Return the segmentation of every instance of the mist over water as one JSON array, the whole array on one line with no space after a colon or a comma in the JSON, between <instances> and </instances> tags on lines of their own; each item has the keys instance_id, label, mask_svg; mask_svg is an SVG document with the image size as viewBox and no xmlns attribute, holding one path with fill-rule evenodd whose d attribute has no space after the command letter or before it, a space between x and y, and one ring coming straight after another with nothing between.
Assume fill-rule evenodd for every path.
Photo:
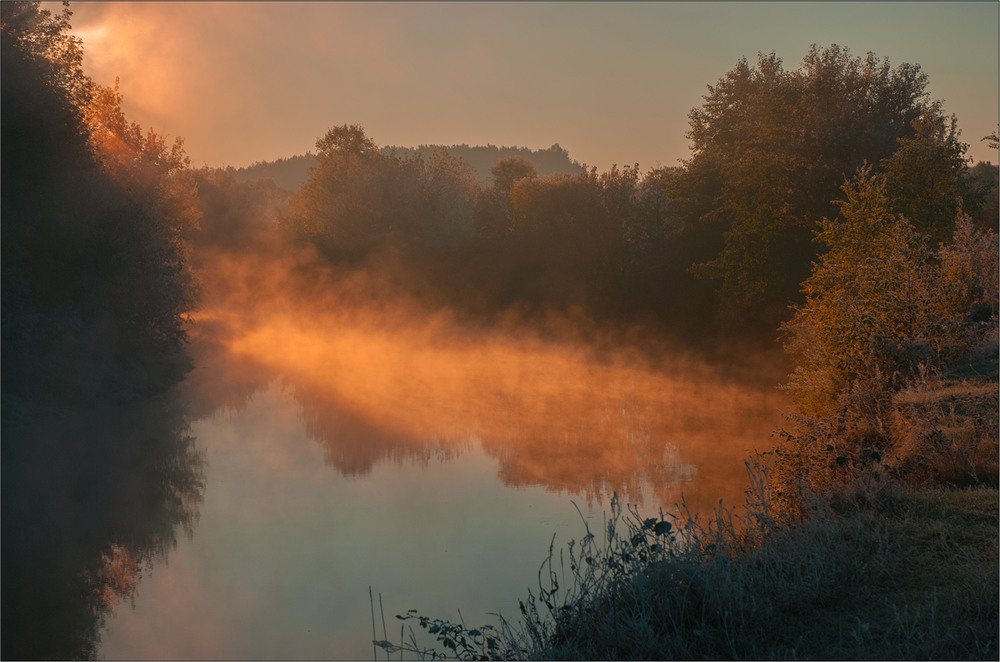
<instances>
[{"instance_id":1,"label":"mist over water","mask_svg":"<svg viewBox=\"0 0 1000 662\"><path fill-rule=\"evenodd\" d=\"M576 313L528 317L513 310L489 320L466 320L456 311L427 306L387 263L340 271L318 263L311 253L280 249L270 253L201 255L202 307L192 320L191 351L195 365L185 385L197 447L205 456L205 496L196 532L139 584L134 609L118 608L102 632L99 654L108 660L140 657L355 658L371 656L368 587L384 594L386 618L409 609L484 623L498 610L510 618L535 577L554 534L558 546L586 533L574 502L597 531L613 494L651 514L684 500L694 513L741 502L747 484L743 460L749 451L768 448L785 401L775 387L783 366L772 357L748 357L741 369L645 342L636 330L599 329ZM209 606L217 616L208 623L196 615Z\"/></svg>"},{"instance_id":2,"label":"mist over water","mask_svg":"<svg viewBox=\"0 0 1000 662\"><path fill-rule=\"evenodd\" d=\"M253 258L220 258L208 279L219 286L196 319L195 336L210 345L226 365L256 370L262 383L277 379L292 392L311 435L323 447L327 463L346 475L365 475L380 461L438 454L453 455L477 444L498 461L498 473L509 487L533 485L602 502L615 493L641 503L643 486L652 488L661 505L670 506L682 485L688 498L703 503L742 501L743 457L752 450L766 448L785 400L774 387L782 364L754 357L761 371L753 381L725 378L723 370L689 353L631 345L636 339L549 314L543 327L512 315L491 325L461 323L451 311L426 309L404 293L391 297L373 271L356 271L340 278L300 256L297 263L257 256Z\"/></svg>"}]
</instances>

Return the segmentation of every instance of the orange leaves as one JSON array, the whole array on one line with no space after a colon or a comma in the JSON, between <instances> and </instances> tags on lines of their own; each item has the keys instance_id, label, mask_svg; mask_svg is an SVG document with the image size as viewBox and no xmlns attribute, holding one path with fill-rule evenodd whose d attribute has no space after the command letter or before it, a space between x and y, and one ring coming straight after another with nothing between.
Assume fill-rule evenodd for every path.
<instances>
[{"instance_id":1,"label":"orange leaves","mask_svg":"<svg viewBox=\"0 0 1000 662\"><path fill-rule=\"evenodd\" d=\"M147 177L154 178L172 174L187 167L190 163L183 149L183 140L178 138L168 147L166 139L151 128L144 133L140 125L127 120L122 109L123 98L116 79L115 87L95 86L89 101L82 109L86 126L90 135L91 146L102 165L121 178Z\"/></svg>"}]
</instances>

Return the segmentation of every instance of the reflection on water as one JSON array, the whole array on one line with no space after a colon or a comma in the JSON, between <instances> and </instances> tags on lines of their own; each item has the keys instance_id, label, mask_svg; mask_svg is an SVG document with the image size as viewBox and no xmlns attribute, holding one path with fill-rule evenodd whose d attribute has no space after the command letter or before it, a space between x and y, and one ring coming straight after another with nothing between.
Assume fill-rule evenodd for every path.
<instances>
[{"instance_id":1,"label":"reflection on water","mask_svg":"<svg viewBox=\"0 0 1000 662\"><path fill-rule=\"evenodd\" d=\"M433 318L420 323L364 314L304 313L300 310L269 313L266 323L250 323L244 318L206 315L203 319L217 353L216 359L256 376L244 385L279 378L293 393L311 436L325 448L326 461L345 475L366 475L379 461L456 455L475 443L498 461L498 475L511 487L536 485L569 495L584 495L588 502L607 502L615 491L628 501L642 503L644 491L652 490L658 505L672 506L682 485L694 505L740 501L744 487L742 458L753 449L766 446L783 400L775 390L720 380L703 363L673 356L653 364L625 351L599 354L582 344L557 343L526 335L459 333L454 326Z\"/></svg>"},{"instance_id":2,"label":"reflection on water","mask_svg":"<svg viewBox=\"0 0 1000 662\"><path fill-rule=\"evenodd\" d=\"M166 565L142 580L132 608L119 607L101 634L100 656L108 658L365 658L372 654L368 586L385 593L387 617L414 607L429 615L455 618L458 607L469 622L486 622L490 611L516 616L516 600L532 583L554 533L563 543L584 533L573 499L596 532L612 492L647 510L668 509L683 496L694 511L741 501L746 482L742 460L748 451L766 446L783 402L774 390L719 379L711 366L673 355L653 362L626 351L596 353L584 343L559 343L527 333L464 330L444 316L394 315L388 309L288 303L284 305L223 307L201 313L193 347L198 367L189 375L187 396L197 417L190 430L207 461L206 489L197 535L181 541ZM127 584L132 558L111 548Z\"/></svg>"},{"instance_id":3,"label":"reflection on water","mask_svg":"<svg viewBox=\"0 0 1000 662\"><path fill-rule=\"evenodd\" d=\"M376 463L365 476L344 476L324 463L324 449L312 439L299 415L293 395L276 384L255 394L237 415L221 413L194 424L191 431L204 442L209 482L195 537L181 541L165 566L160 566L140 584L134 609L121 605L102 633L101 657L111 659L372 659L369 586L383 593L388 628L399 627L392 615L412 608L456 617L459 608L467 620L485 622L499 608L510 618L517 614L516 598L531 584L553 534L565 541L583 527L569 499L539 487L511 490L496 479L496 461L474 446L454 457ZM600 523L600 511L590 514Z\"/></svg>"},{"instance_id":4,"label":"reflection on water","mask_svg":"<svg viewBox=\"0 0 1000 662\"><path fill-rule=\"evenodd\" d=\"M2 424L3 618L3 659L38 658L66 659L94 656L97 630L108 611L123 598L132 597L143 569L148 569L175 544L178 527L191 536L203 492L202 465L189 434L186 412L173 393L135 404L111 407L78 407L42 406L4 395Z\"/></svg>"}]
</instances>

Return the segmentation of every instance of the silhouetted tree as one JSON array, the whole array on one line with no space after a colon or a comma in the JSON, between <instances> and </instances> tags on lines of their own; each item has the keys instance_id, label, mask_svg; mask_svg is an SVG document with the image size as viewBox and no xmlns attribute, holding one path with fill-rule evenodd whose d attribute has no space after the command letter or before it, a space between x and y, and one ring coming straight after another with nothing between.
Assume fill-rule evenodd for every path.
<instances>
[{"instance_id":1,"label":"silhouetted tree","mask_svg":"<svg viewBox=\"0 0 1000 662\"><path fill-rule=\"evenodd\" d=\"M184 410L167 388L185 374L183 315L189 300L180 226L195 221L183 174L184 152L166 148L162 139L123 121L118 92L99 88L80 71L81 42L69 34L69 9L56 16L33 2L0 3L0 104L2 297L2 523L2 654L6 659L72 659L93 657L101 620L116 600L132 595L140 570L173 543L178 525L190 532L202 491L199 460L192 448Z\"/></svg>"},{"instance_id":2,"label":"silhouetted tree","mask_svg":"<svg viewBox=\"0 0 1000 662\"><path fill-rule=\"evenodd\" d=\"M899 138L897 150L881 164L886 176L887 193L893 200L893 211L906 217L918 231L929 235L935 243L947 241L954 226L954 218L961 208L963 199L976 193L966 185L965 170L967 145L959 141L957 123L953 115L948 122L936 106L913 122L914 136Z\"/></svg>"},{"instance_id":3,"label":"silhouetted tree","mask_svg":"<svg viewBox=\"0 0 1000 662\"><path fill-rule=\"evenodd\" d=\"M290 201L290 212L285 221L299 236L312 242L331 259L357 261L362 259L378 247L411 234L416 227L422 162L416 159L402 160L384 155L358 125L344 125L332 129L316 143L318 165L310 171L309 180Z\"/></svg>"},{"instance_id":4,"label":"silhouetted tree","mask_svg":"<svg viewBox=\"0 0 1000 662\"><path fill-rule=\"evenodd\" d=\"M184 157L179 145L169 150L155 133L143 135L120 114L120 94L95 85L80 72L80 42L67 34L70 12L54 17L35 3L9 2L2 5L3 26L2 205L4 391L48 397L100 398L114 390L120 397L157 388L177 378L183 362L183 314L189 305L181 226L195 222L191 192L183 174ZM75 370L68 366L83 359L94 363L91 370ZM141 144L130 143L137 131Z\"/></svg>"},{"instance_id":5,"label":"silhouetted tree","mask_svg":"<svg viewBox=\"0 0 1000 662\"><path fill-rule=\"evenodd\" d=\"M848 50L835 45L823 50L813 46L799 70L787 71L776 54L760 55L754 68L745 59L710 88L704 104L691 112L689 134L693 152L674 188L677 203L687 222L713 222L726 240L719 256L696 267L696 275L718 281L725 308L732 316L767 306L776 315L792 300L816 253L810 237L820 218L834 215L833 200L841 183L866 161L877 165L897 151L897 139L914 137L913 121L939 111L926 97L927 78L916 65L904 64L894 69L870 53L864 59L851 56Z\"/></svg>"}]
</instances>

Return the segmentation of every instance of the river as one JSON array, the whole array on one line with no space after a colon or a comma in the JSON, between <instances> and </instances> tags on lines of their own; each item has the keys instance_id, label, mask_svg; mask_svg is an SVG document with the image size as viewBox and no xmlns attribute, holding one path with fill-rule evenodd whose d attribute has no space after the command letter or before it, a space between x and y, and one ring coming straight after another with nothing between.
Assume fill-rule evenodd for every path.
<instances>
[{"instance_id":1,"label":"river","mask_svg":"<svg viewBox=\"0 0 1000 662\"><path fill-rule=\"evenodd\" d=\"M651 515L684 499L695 512L741 502L746 483L743 459L750 451L769 447L771 431L780 425L784 397L770 385L722 378L718 368L681 354L651 358L638 352L598 350L582 341L564 342L515 328L467 330L448 316L404 314L384 306L364 309L285 303L260 307L207 309L197 316L191 349L196 366L181 389L190 420L188 433L203 464L204 490L189 532L142 571L130 596L111 609L99 634L97 656L106 659L367 659L373 657L371 588L378 616L380 594L390 639L400 640L398 615L412 608L427 616L464 620L470 626L493 622L490 612L517 617L517 600L537 585L537 574L554 534L557 548L585 534L581 514L598 531L613 493ZM376 638L384 637L379 615Z\"/></svg>"}]
</instances>

